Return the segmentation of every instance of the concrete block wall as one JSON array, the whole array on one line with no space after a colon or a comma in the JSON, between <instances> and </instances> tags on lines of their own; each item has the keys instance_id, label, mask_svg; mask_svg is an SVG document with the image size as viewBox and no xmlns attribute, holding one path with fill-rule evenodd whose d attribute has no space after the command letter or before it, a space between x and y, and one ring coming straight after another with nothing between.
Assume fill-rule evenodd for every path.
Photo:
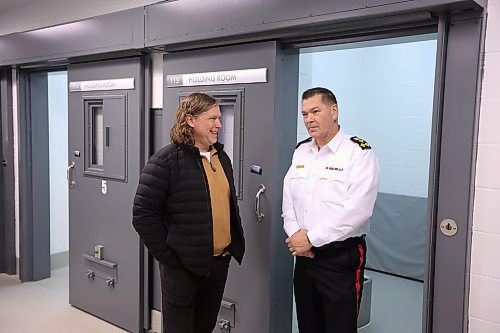
<instances>
[{"instance_id":1,"label":"concrete block wall","mask_svg":"<svg viewBox=\"0 0 500 333\"><path fill-rule=\"evenodd\" d=\"M497 255L500 250L500 138L498 132L500 125L500 65L500 0L489 0L488 7L485 53L484 74L481 97L476 175L472 241L469 312L469 333L500 333L500 318L497 313L500 306L500 267Z\"/></svg>"}]
</instances>

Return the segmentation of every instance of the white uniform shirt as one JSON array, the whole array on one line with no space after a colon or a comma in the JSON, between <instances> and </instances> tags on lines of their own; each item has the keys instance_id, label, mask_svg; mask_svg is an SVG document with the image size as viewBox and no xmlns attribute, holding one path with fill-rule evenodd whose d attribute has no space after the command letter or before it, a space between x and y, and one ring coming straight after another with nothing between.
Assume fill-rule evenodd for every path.
<instances>
[{"instance_id":1,"label":"white uniform shirt","mask_svg":"<svg viewBox=\"0 0 500 333\"><path fill-rule=\"evenodd\" d=\"M314 139L299 146L294 153L291 166L285 177L284 182L282 213L285 231L289 237L301 229L306 229L309 240L313 246L318 247L334 241L341 241L351 237L361 236L369 231L369 222L377 195L379 175L379 167L377 159L371 149L362 149L360 145L350 140L351 137L340 130L331 141L319 151Z\"/></svg>"}]
</instances>

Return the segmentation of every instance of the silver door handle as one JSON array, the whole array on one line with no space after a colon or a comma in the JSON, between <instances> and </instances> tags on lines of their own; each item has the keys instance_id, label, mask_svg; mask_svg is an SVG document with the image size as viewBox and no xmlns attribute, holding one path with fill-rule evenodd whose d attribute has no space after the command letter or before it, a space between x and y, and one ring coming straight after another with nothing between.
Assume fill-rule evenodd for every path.
<instances>
[{"instance_id":1,"label":"silver door handle","mask_svg":"<svg viewBox=\"0 0 500 333\"><path fill-rule=\"evenodd\" d=\"M265 192L266 189L264 185L260 183L258 192L256 194L255 209L255 213L259 222L263 222L262 221L265 215L260 212L260 198L261 194Z\"/></svg>"},{"instance_id":2,"label":"silver door handle","mask_svg":"<svg viewBox=\"0 0 500 333\"><path fill-rule=\"evenodd\" d=\"M67 177L68 185L70 188L74 187L75 183L75 182L72 178L72 170L74 169L75 165L74 161L73 160L69 166L68 165L67 172Z\"/></svg>"}]
</instances>

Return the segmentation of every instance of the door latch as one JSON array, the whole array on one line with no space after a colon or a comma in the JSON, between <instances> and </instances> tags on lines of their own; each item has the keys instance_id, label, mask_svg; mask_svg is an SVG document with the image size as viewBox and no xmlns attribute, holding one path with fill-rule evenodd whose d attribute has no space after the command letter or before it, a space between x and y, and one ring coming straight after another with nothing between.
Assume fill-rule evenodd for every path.
<instances>
[{"instance_id":1,"label":"door latch","mask_svg":"<svg viewBox=\"0 0 500 333\"><path fill-rule=\"evenodd\" d=\"M228 320L224 319L220 319L218 323L219 328L220 326L221 331L224 330L222 331L230 332L230 327L231 329L230 322Z\"/></svg>"}]
</instances>

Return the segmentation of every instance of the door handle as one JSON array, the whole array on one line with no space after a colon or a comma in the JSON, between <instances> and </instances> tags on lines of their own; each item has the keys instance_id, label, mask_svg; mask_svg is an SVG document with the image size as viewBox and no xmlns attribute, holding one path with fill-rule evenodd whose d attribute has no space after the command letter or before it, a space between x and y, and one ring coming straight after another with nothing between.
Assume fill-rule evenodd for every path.
<instances>
[{"instance_id":1,"label":"door handle","mask_svg":"<svg viewBox=\"0 0 500 333\"><path fill-rule=\"evenodd\" d=\"M107 126L105 128L105 143L106 147L109 147L110 145L110 128L111 127Z\"/></svg>"},{"instance_id":2,"label":"door handle","mask_svg":"<svg viewBox=\"0 0 500 333\"><path fill-rule=\"evenodd\" d=\"M74 169L75 165L74 161L72 161L70 165L67 168L67 177L68 185L70 188L74 187L75 183L75 182L72 178L72 170Z\"/></svg>"},{"instance_id":3,"label":"door handle","mask_svg":"<svg viewBox=\"0 0 500 333\"><path fill-rule=\"evenodd\" d=\"M266 189L264 185L260 183L258 192L256 193L255 208L255 213L259 222L262 222L265 215L260 212L260 198L261 194L265 192Z\"/></svg>"},{"instance_id":4,"label":"door handle","mask_svg":"<svg viewBox=\"0 0 500 333\"><path fill-rule=\"evenodd\" d=\"M2 162L3 167L7 167L7 162L4 158Z\"/></svg>"}]
</instances>

